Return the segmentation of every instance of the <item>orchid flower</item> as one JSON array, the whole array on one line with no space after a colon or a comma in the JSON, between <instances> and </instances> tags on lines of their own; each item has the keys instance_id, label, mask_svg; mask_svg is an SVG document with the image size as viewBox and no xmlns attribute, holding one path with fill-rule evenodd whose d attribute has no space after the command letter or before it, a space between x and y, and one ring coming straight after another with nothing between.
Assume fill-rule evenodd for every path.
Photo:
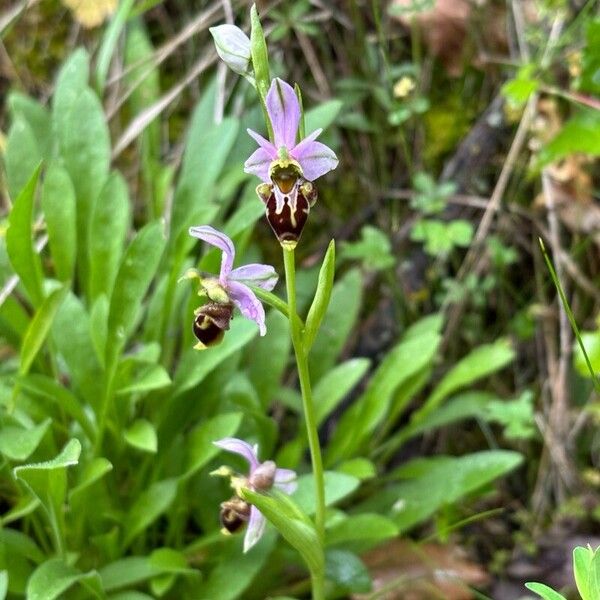
<instances>
[{"instance_id":1,"label":"orchid flower","mask_svg":"<svg viewBox=\"0 0 600 600\"><path fill-rule=\"evenodd\" d=\"M269 141L253 130L247 129L248 133L260 146L246 161L244 167L245 172L256 175L264 182L270 183L274 164L277 165L278 161L294 163L299 169L299 175L311 182L337 167L338 160L334 152L328 146L316 141L323 129L317 129L298 143L296 142L301 114L300 105L294 89L283 80L276 78L272 82L266 97L266 110L272 125L274 142Z\"/></svg>"},{"instance_id":2,"label":"orchid flower","mask_svg":"<svg viewBox=\"0 0 600 600\"><path fill-rule=\"evenodd\" d=\"M260 301L247 284L253 285L271 292L277 282L278 276L272 266L260 264L251 264L232 269L236 251L230 237L210 226L198 226L189 228L189 234L221 250L222 256L220 272L218 277L205 277L192 269L185 277L199 277L203 292L208 297L209 302L197 310L194 325L194 332L199 341L196 348L201 349L219 342L222 338L225 330L229 328L233 306L237 307L243 316L257 323L261 337L266 333L264 309Z\"/></svg>"},{"instance_id":3,"label":"orchid flower","mask_svg":"<svg viewBox=\"0 0 600 600\"><path fill-rule=\"evenodd\" d=\"M234 487L247 487L254 491L263 492L275 487L287 494L291 494L297 489L296 474L293 470L277 468L275 463L270 460L261 463L258 458L258 445L253 446L242 440L235 438L226 438L213 442L219 448L242 456L249 463L249 474L240 482L234 477ZM222 504L221 518L226 531L233 532L239 524L248 523L244 539L244 552L248 551L257 543L264 533L266 522L264 515L254 506L250 506L237 496Z\"/></svg>"}]
</instances>

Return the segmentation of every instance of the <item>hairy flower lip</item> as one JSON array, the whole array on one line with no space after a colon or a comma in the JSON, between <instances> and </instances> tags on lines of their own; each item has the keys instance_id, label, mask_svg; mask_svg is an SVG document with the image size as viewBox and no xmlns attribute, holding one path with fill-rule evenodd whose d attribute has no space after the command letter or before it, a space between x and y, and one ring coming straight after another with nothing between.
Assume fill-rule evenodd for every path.
<instances>
[{"instance_id":1,"label":"hairy flower lip","mask_svg":"<svg viewBox=\"0 0 600 600\"><path fill-rule=\"evenodd\" d=\"M276 78L272 82L266 98L266 109L271 122L274 136L273 143L252 130L248 129L248 133L260 146L247 160L244 167L245 172L256 175L264 182L271 182L271 165L279 160L291 159L297 163L301 171L300 175L309 181L313 181L331 170L337 168L338 160L334 152L326 145L315 141L322 130L318 129L297 143L296 141L301 114L299 102L294 89L283 80Z\"/></svg>"},{"instance_id":2,"label":"hairy flower lip","mask_svg":"<svg viewBox=\"0 0 600 600\"><path fill-rule=\"evenodd\" d=\"M277 282L278 276L272 266L260 264L251 264L233 269L233 264L235 256L235 250L232 240L225 234L206 224L205 226L190 227L189 234L221 250L222 256L220 272L218 278L213 277L201 278L201 283L209 299L214 304L227 305L231 303L237 307L243 316L257 323L261 336L265 335L266 331L265 318L265 311L260 301L248 285L253 285L269 291L273 289Z\"/></svg>"},{"instance_id":3,"label":"hairy flower lip","mask_svg":"<svg viewBox=\"0 0 600 600\"><path fill-rule=\"evenodd\" d=\"M249 463L249 471L248 476L244 478L232 477L234 487L241 485L257 491L265 492L275 487L287 494L292 494L297 487L296 474L293 470L278 468L272 459L261 463L258 458L258 445L252 446L243 440L236 438L223 438L212 443L219 448L242 456ZM249 511L248 524L244 539L244 553L251 549L260 539L264 533L266 522L264 515L253 504ZM233 525L238 525L238 521L233 517L237 515L230 515ZM237 513L238 518L243 519L244 515ZM229 509L233 505L225 503ZM239 498L239 493L234 497Z\"/></svg>"}]
</instances>

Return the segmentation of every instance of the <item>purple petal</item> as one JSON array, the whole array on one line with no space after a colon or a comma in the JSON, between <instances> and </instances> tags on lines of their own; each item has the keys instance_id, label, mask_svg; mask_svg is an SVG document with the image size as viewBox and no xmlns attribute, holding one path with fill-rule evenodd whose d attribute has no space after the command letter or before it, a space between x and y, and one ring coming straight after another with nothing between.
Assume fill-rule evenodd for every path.
<instances>
[{"instance_id":1,"label":"purple petal","mask_svg":"<svg viewBox=\"0 0 600 600\"><path fill-rule=\"evenodd\" d=\"M258 542L264 533L266 524L266 519L258 509L255 506L251 506L250 515L248 524L244 539L243 553L246 553Z\"/></svg>"},{"instance_id":2,"label":"purple petal","mask_svg":"<svg viewBox=\"0 0 600 600\"><path fill-rule=\"evenodd\" d=\"M197 227L192 227L188 230L190 235L218 248L223 252L220 273L220 280L223 283L231 271L235 253L235 248L230 238L226 235L210 226L199 226Z\"/></svg>"},{"instance_id":3,"label":"purple petal","mask_svg":"<svg viewBox=\"0 0 600 600\"><path fill-rule=\"evenodd\" d=\"M261 147L260 147L248 158L244 164L244 172L258 176L262 181L268 183L270 182L269 173L269 167L272 161L271 155L268 151Z\"/></svg>"},{"instance_id":4,"label":"purple petal","mask_svg":"<svg viewBox=\"0 0 600 600\"><path fill-rule=\"evenodd\" d=\"M253 446L242 440L235 438L225 438L213 442L214 445L222 449L239 455L246 459L250 466L250 473L252 473L260 464L257 457L257 447Z\"/></svg>"},{"instance_id":5,"label":"purple petal","mask_svg":"<svg viewBox=\"0 0 600 600\"><path fill-rule=\"evenodd\" d=\"M250 129L247 129L247 133L258 143L260 147L267 151L273 160L277 158L277 148L268 140L256 132Z\"/></svg>"},{"instance_id":6,"label":"purple petal","mask_svg":"<svg viewBox=\"0 0 600 600\"><path fill-rule=\"evenodd\" d=\"M283 80L277 78L273 80L266 98L266 104L267 110L273 129L275 147L278 149L283 145L289 150L295 146L300 118L300 108L298 100L293 88Z\"/></svg>"},{"instance_id":7,"label":"purple petal","mask_svg":"<svg viewBox=\"0 0 600 600\"><path fill-rule=\"evenodd\" d=\"M269 265L257 264L250 264L235 269L229 274L229 279L237 281L246 284L251 284L266 290L271 291L275 286L278 280L278 276L273 267Z\"/></svg>"},{"instance_id":8,"label":"purple petal","mask_svg":"<svg viewBox=\"0 0 600 600\"><path fill-rule=\"evenodd\" d=\"M278 468L276 471L274 481L274 485L279 489L285 493L290 495L297 489L296 472L290 469L286 469Z\"/></svg>"},{"instance_id":9,"label":"purple petal","mask_svg":"<svg viewBox=\"0 0 600 600\"><path fill-rule=\"evenodd\" d=\"M239 309L243 316L256 322L259 327L260 335L264 336L266 332L265 317L264 309L261 303L254 293L245 285L236 281L229 280L227 288L231 299Z\"/></svg>"},{"instance_id":10,"label":"purple petal","mask_svg":"<svg viewBox=\"0 0 600 600\"><path fill-rule=\"evenodd\" d=\"M336 168L339 162L334 152L326 145L316 141L315 138L320 134L321 130L316 130L291 150L290 154L301 166L305 179L312 181L332 170Z\"/></svg>"}]
</instances>

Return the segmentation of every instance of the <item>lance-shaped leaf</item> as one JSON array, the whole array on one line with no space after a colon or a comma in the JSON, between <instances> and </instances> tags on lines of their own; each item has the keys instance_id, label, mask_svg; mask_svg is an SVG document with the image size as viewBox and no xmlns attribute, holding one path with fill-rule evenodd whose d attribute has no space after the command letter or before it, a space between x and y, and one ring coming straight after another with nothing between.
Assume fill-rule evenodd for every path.
<instances>
[{"instance_id":1,"label":"lance-shaped leaf","mask_svg":"<svg viewBox=\"0 0 600 600\"><path fill-rule=\"evenodd\" d=\"M304 334L304 341L305 351L309 351L312 345L328 307L331 296L333 285L335 269L335 243L332 239L329 245L320 270L315 295L307 316Z\"/></svg>"},{"instance_id":2,"label":"lance-shaped leaf","mask_svg":"<svg viewBox=\"0 0 600 600\"><path fill-rule=\"evenodd\" d=\"M14 201L9 218L9 227L6 233L6 247L9 258L14 270L20 278L34 305L39 305L43 299L42 280L42 270L40 258L35 249L33 241L33 209L37 184L40 172L40 166L38 166Z\"/></svg>"},{"instance_id":3,"label":"lance-shaped leaf","mask_svg":"<svg viewBox=\"0 0 600 600\"><path fill-rule=\"evenodd\" d=\"M51 419L47 419L38 425L27 429L21 426L13 425L6 425L1 428L0 443L0 452L12 460L21 461L25 460L35 451L49 427L51 423Z\"/></svg>"},{"instance_id":4,"label":"lance-shaped leaf","mask_svg":"<svg viewBox=\"0 0 600 600\"><path fill-rule=\"evenodd\" d=\"M275 489L271 491L268 495L254 492L246 488L242 490L242 498L252 504L262 513L267 520L271 522L288 543L298 551L314 575L323 573L324 567L324 556L314 526L308 517L289 496Z\"/></svg>"},{"instance_id":5,"label":"lance-shaped leaf","mask_svg":"<svg viewBox=\"0 0 600 600\"><path fill-rule=\"evenodd\" d=\"M27 600L53 600L57 598L64 598L63 594L76 583L80 583L88 593L85 597L92 598L105 598L98 573L94 571L83 573L74 567L65 563L62 558L53 558L40 565L29 578L27 586Z\"/></svg>"}]
</instances>

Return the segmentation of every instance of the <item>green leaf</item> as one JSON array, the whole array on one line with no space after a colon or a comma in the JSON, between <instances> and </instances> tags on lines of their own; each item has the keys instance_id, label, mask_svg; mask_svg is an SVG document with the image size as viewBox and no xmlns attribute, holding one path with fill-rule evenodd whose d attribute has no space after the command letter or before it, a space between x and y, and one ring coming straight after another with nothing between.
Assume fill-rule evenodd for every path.
<instances>
[{"instance_id":1,"label":"green leaf","mask_svg":"<svg viewBox=\"0 0 600 600\"><path fill-rule=\"evenodd\" d=\"M581 338L591 364L592 369L595 373L600 374L600 330L598 331L581 333ZM578 343L574 343L574 364L578 372L581 376L590 379L592 375L589 370L582 351Z\"/></svg>"},{"instance_id":2,"label":"green leaf","mask_svg":"<svg viewBox=\"0 0 600 600\"><path fill-rule=\"evenodd\" d=\"M356 458L350 459L341 463L337 467L337 471L343 473L350 475L359 479L360 480L372 479L377 473L377 469L371 460L360 457Z\"/></svg>"},{"instance_id":3,"label":"green leaf","mask_svg":"<svg viewBox=\"0 0 600 600\"><path fill-rule=\"evenodd\" d=\"M146 225L136 236L127 249L120 266L115 283L110 305L108 321L107 364L110 364L118 356L132 332L145 295L158 267L165 243L161 222L153 222Z\"/></svg>"},{"instance_id":4,"label":"green leaf","mask_svg":"<svg viewBox=\"0 0 600 600\"><path fill-rule=\"evenodd\" d=\"M72 502L76 502L78 498L80 498L84 491L90 487L96 482L113 469L112 463L107 459L103 457L97 457L92 459L89 463L85 465L84 469L79 477L77 485L69 492L69 500Z\"/></svg>"},{"instance_id":5,"label":"green leaf","mask_svg":"<svg viewBox=\"0 0 600 600\"><path fill-rule=\"evenodd\" d=\"M561 594L555 591L547 585L540 583L528 582L530 583L525 583L525 587L530 590L536 593L544 600L566 600L566 598Z\"/></svg>"},{"instance_id":6,"label":"green leaf","mask_svg":"<svg viewBox=\"0 0 600 600\"><path fill-rule=\"evenodd\" d=\"M350 475L334 471L325 471L324 475L325 493L325 502L327 507L335 504L355 491L360 484L360 480ZM302 511L309 515L314 514L316 509L316 495L314 477L309 474L298 477L298 486L293 496L295 502Z\"/></svg>"},{"instance_id":7,"label":"green leaf","mask_svg":"<svg viewBox=\"0 0 600 600\"><path fill-rule=\"evenodd\" d=\"M119 38L128 18L135 0L124 0L118 4L118 8L111 21L109 26L105 29L97 55L96 62L96 70L95 74L96 86L101 97L104 90L107 76L113 54Z\"/></svg>"},{"instance_id":8,"label":"green leaf","mask_svg":"<svg viewBox=\"0 0 600 600\"><path fill-rule=\"evenodd\" d=\"M600 20L597 16L591 19L586 19L585 29L586 35L586 44L583 50L582 55L581 75L579 85L579 89L596 97L600 96Z\"/></svg>"},{"instance_id":9,"label":"green leaf","mask_svg":"<svg viewBox=\"0 0 600 600\"><path fill-rule=\"evenodd\" d=\"M591 593L592 592L590 584L591 582L592 564L594 559L594 551L589 547L576 547L573 551L573 570L577 588L583 600L595 600L596 596Z\"/></svg>"},{"instance_id":10,"label":"green leaf","mask_svg":"<svg viewBox=\"0 0 600 600\"><path fill-rule=\"evenodd\" d=\"M58 279L65 282L73 279L76 256L76 201L74 187L67 171L60 165L53 163L48 169L45 175L42 189L41 204L44 214L55 272Z\"/></svg>"},{"instance_id":11,"label":"green leaf","mask_svg":"<svg viewBox=\"0 0 600 600\"><path fill-rule=\"evenodd\" d=\"M26 429L20 426L8 425L0 427L0 452L11 460L20 461L24 461L35 451L53 420L47 419L38 425L29 429Z\"/></svg>"},{"instance_id":12,"label":"green leaf","mask_svg":"<svg viewBox=\"0 0 600 600\"><path fill-rule=\"evenodd\" d=\"M391 244L387 235L378 228L367 225L362 227L361 232L361 240L351 243L347 242L343 244L341 256L346 260L361 260L363 268L367 270L383 270L391 267L395 264L396 260L392 254Z\"/></svg>"},{"instance_id":13,"label":"green leaf","mask_svg":"<svg viewBox=\"0 0 600 600\"><path fill-rule=\"evenodd\" d=\"M420 336L412 336L396 345L387 355L371 378L365 391L361 396L344 415L340 421L328 448L326 463L331 464L344 458L350 458L364 445L389 412L394 392L413 376L433 361L441 338L437 332L430 331Z\"/></svg>"},{"instance_id":14,"label":"green leaf","mask_svg":"<svg viewBox=\"0 0 600 600\"><path fill-rule=\"evenodd\" d=\"M6 142L4 157L9 194L12 198L16 198L21 190L25 187L32 174L43 158L33 131L29 123L21 117L17 117L10 128Z\"/></svg>"},{"instance_id":15,"label":"green leaf","mask_svg":"<svg viewBox=\"0 0 600 600\"><path fill-rule=\"evenodd\" d=\"M14 271L20 278L34 305L39 305L43 299L42 280L42 270L40 258L34 247L33 240L33 209L37 184L40 173L39 165L14 201L9 217L9 227L6 233L6 250Z\"/></svg>"},{"instance_id":16,"label":"green leaf","mask_svg":"<svg viewBox=\"0 0 600 600\"><path fill-rule=\"evenodd\" d=\"M5 600L8 590L8 584L9 580L7 571L2 570L0 573L0 600Z\"/></svg>"},{"instance_id":17,"label":"green leaf","mask_svg":"<svg viewBox=\"0 0 600 600\"><path fill-rule=\"evenodd\" d=\"M309 352L312 345L319 330L322 321L328 308L332 290L335 271L335 241L331 240L324 258L322 264L319 274L316 292L307 316L303 339L305 351Z\"/></svg>"},{"instance_id":18,"label":"green leaf","mask_svg":"<svg viewBox=\"0 0 600 600\"><path fill-rule=\"evenodd\" d=\"M213 442L220 439L234 436L241 424L243 416L242 413L224 413L216 416L202 423L193 429L188 436L186 444L187 454L184 478L190 477L202 468L221 451Z\"/></svg>"},{"instance_id":19,"label":"green leaf","mask_svg":"<svg viewBox=\"0 0 600 600\"><path fill-rule=\"evenodd\" d=\"M129 202L127 184L119 173L114 172L110 176L103 187L93 209L91 217L89 248L90 280L90 296L93 301L103 294L110 298L122 254L126 236L129 228Z\"/></svg>"},{"instance_id":20,"label":"green leaf","mask_svg":"<svg viewBox=\"0 0 600 600\"><path fill-rule=\"evenodd\" d=\"M369 358L355 358L344 362L336 366L322 377L316 385L313 391L313 402L315 407L317 423L319 425L326 419L337 406L357 384L363 377L371 365Z\"/></svg>"},{"instance_id":21,"label":"green leaf","mask_svg":"<svg viewBox=\"0 0 600 600\"><path fill-rule=\"evenodd\" d=\"M325 570L326 578L334 583L338 589L348 592L361 593L369 592L372 588L372 580L366 567L357 555L347 550L330 550L326 553L325 566Z\"/></svg>"},{"instance_id":22,"label":"green leaf","mask_svg":"<svg viewBox=\"0 0 600 600\"><path fill-rule=\"evenodd\" d=\"M108 176L110 160L110 138L101 103L95 94L89 89L85 88L80 92L68 111L64 129L58 131L59 146L65 167L68 171L75 188L77 201L77 237L78 257L82 268L81 273L87 273L87 268L90 221L95 202Z\"/></svg>"},{"instance_id":23,"label":"green leaf","mask_svg":"<svg viewBox=\"0 0 600 600\"><path fill-rule=\"evenodd\" d=\"M34 360L41 348L49 332L58 310L63 302L69 290L68 286L65 285L50 294L42 303L28 327L23 340L20 356L20 360L19 375L22 376L27 374Z\"/></svg>"},{"instance_id":24,"label":"green leaf","mask_svg":"<svg viewBox=\"0 0 600 600\"><path fill-rule=\"evenodd\" d=\"M331 126L342 109L343 104L342 100L334 99L326 101L311 109L305 112L306 131L310 133L318 129L326 129Z\"/></svg>"},{"instance_id":25,"label":"green leaf","mask_svg":"<svg viewBox=\"0 0 600 600\"><path fill-rule=\"evenodd\" d=\"M166 479L152 484L138 496L130 509L124 522L126 523L123 545L124 548L128 547L132 541L170 507L176 496L178 483L176 479Z\"/></svg>"},{"instance_id":26,"label":"green leaf","mask_svg":"<svg viewBox=\"0 0 600 600\"><path fill-rule=\"evenodd\" d=\"M457 363L442 379L425 402L421 409L415 412L412 418L412 422L417 422L425 416L435 410L443 401L449 395L458 389L468 385L503 368L514 359L514 351L508 339L500 339L492 344L482 345L475 349Z\"/></svg>"},{"instance_id":27,"label":"green leaf","mask_svg":"<svg viewBox=\"0 0 600 600\"><path fill-rule=\"evenodd\" d=\"M148 421L144 419L137 419L124 433L125 441L131 446L140 450L151 453L157 453L157 435L154 426Z\"/></svg>"},{"instance_id":28,"label":"green leaf","mask_svg":"<svg viewBox=\"0 0 600 600\"><path fill-rule=\"evenodd\" d=\"M314 526L298 505L288 496L274 489L269 495L254 492L246 488L241 491L242 498L257 507L267 520L271 522L288 543L299 552L313 574L322 573L324 568L324 558Z\"/></svg>"},{"instance_id":29,"label":"green leaf","mask_svg":"<svg viewBox=\"0 0 600 600\"><path fill-rule=\"evenodd\" d=\"M398 527L393 520L385 516L373 513L363 513L365 514L351 515L347 517L327 530L326 535L326 541L327 545L345 544L355 541L362 541L366 540L375 543L397 536L399 531Z\"/></svg>"},{"instance_id":30,"label":"green leaf","mask_svg":"<svg viewBox=\"0 0 600 600\"><path fill-rule=\"evenodd\" d=\"M555 162L567 156L577 153L582 153L594 156L600 156L600 111L591 109L581 109L579 113L566 122L559 133L541 151L538 158L538 166L544 166L551 162Z\"/></svg>"},{"instance_id":31,"label":"green leaf","mask_svg":"<svg viewBox=\"0 0 600 600\"><path fill-rule=\"evenodd\" d=\"M362 278L358 270L353 269L348 272L334 285L329 306L317 335L309 357L310 372L314 382L330 370L342 349L353 327L358 316L362 298Z\"/></svg>"},{"instance_id":32,"label":"green leaf","mask_svg":"<svg viewBox=\"0 0 600 600\"><path fill-rule=\"evenodd\" d=\"M30 464L16 467L12 470L15 478L21 480L27 487L40 501L46 513L55 537L55 542L58 548L62 547L64 537L63 512L63 504L65 499L67 486L66 467L77 464L81 451L81 444L77 439L73 439L68 442L60 453L55 458L45 462Z\"/></svg>"},{"instance_id":33,"label":"green leaf","mask_svg":"<svg viewBox=\"0 0 600 600\"><path fill-rule=\"evenodd\" d=\"M171 381L167 371L161 365L144 362L132 361L137 363L133 373L127 373L128 377L121 378L117 375L117 391L118 395L147 393L154 390L161 389L170 385Z\"/></svg>"},{"instance_id":34,"label":"green leaf","mask_svg":"<svg viewBox=\"0 0 600 600\"><path fill-rule=\"evenodd\" d=\"M8 94L7 104L13 120L22 119L26 121L34 133L38 148L41 154L45 158L49 158L53 150L54 140L52 125L51 116L47 108L36 100L28 96L17 91L13 91Z\"/></svg>"},{"instance_id":35,"label":"green leaf","mask_svg":"<svg viewBox=\"0 0 600 600\"><path fill-rule=\"evenodd\" d=\"M60 558L53 558L44 563L37 568L31 576L27 585L27 600L52 600L56 598L61 598L63 593L78 582L84 584L88 592L92 592L94 597L100 598L102 595L98 593L94 593L94 586L89 586L93 579L98 578L95 570L85 574L75 568L67 564Z\"/></svg>"}]
</instances>

